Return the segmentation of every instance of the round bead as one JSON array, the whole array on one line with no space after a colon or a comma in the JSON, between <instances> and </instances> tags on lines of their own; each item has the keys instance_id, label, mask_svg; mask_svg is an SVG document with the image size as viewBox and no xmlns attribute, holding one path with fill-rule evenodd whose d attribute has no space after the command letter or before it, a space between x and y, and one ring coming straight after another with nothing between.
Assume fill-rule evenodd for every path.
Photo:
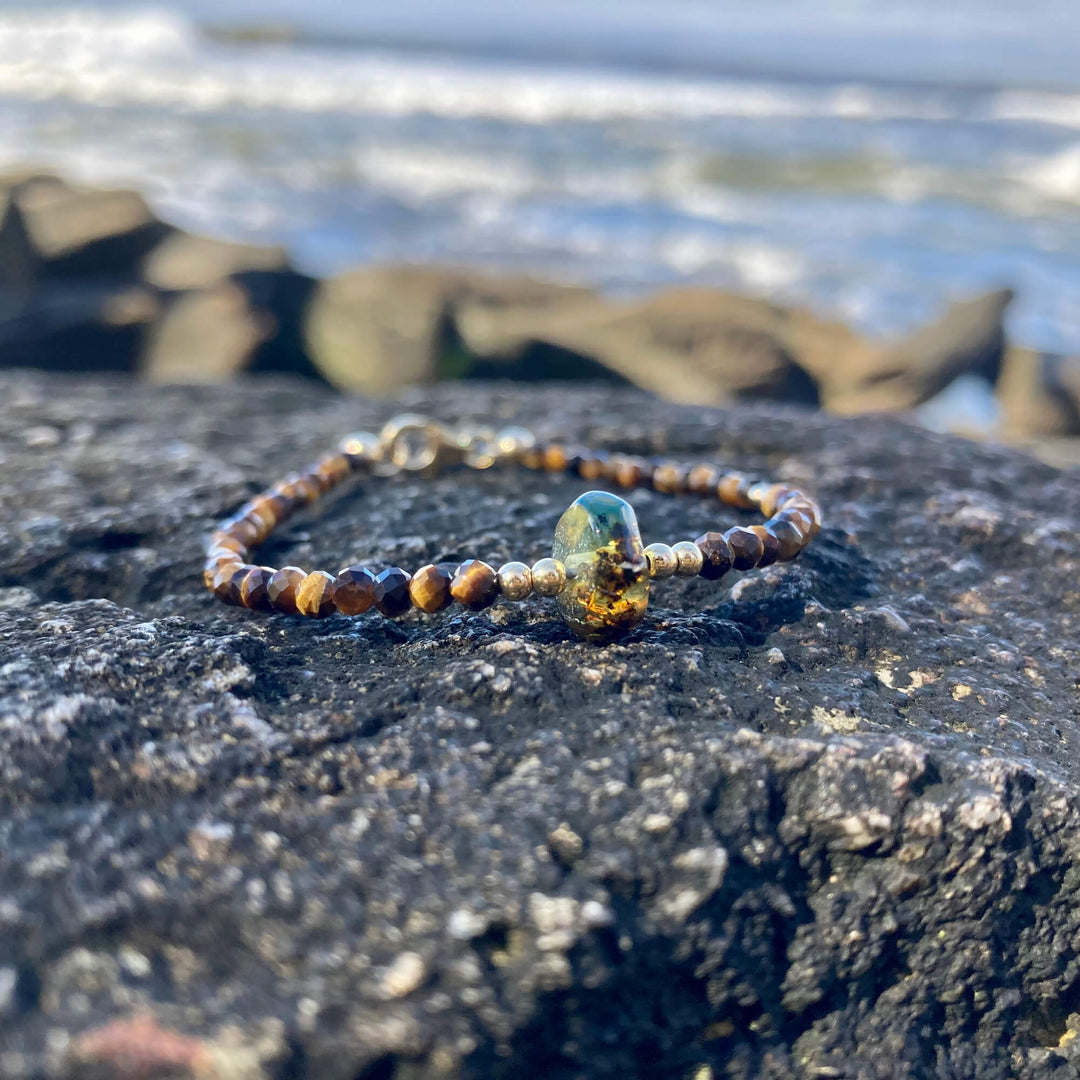
<instances>
[{"instance_id":1,"label":"round bead","mask_svg":"<svg viewBox=\"0 0 1080 1080\"><path fill-rule=\"evenodd\" d=\"M379 461L382 455L382 445L378 436L370 432L360 431L346 436L339 445L340 452L347 458L351 468L356 469L368 464L373 464Z\"/></svg>"},{"instance_id":2,"label":"round bead","mask_svg":"<svg viewBox=\"0 0 1080 1080\"><path fill-rule=\"evenodd\" d=\"M296 592L299 586L306 576L303 570L294 566L288 566L278 570L273 574L267 587L267 593L274 610L288 614L297 614L296 597Z\"/></svg>"},{"instance_id":3,"label":"round bead","mask_svg":"<svg viewBox=\"0 0 1080 1080\"><path fill-rule=\"evenodd\" d=\"M701 549L692 541L680 541L671 547L677 559L677 567L676 574L681 577L693 577L698 575L701 571L704 559Z\"/></svg>"},{"instance_id":4,"label":"round bead","mask_svg":"<svg viewBox=\"0 0 1080 1080\"><path fill-rule=\"evenodd\" d=\"M413 605L423 612L432 613L442 610L449 606L453 600L450 587L453 574L451 569L445 566L429 564L416 571L409 584L409 592Z\"/></svg>"},{"instance_id":5,"label":"round bead","mask_svg":"<svg viewBox=\"0 0 1080 1080\"><path fill-rule=\"evenodd\" d=\"M652 474L652 483L655 490L662 493L671 494L679 494L684 490L686 471L685 467L671 463L662 463L657 465Z\"/></svg>"},{"instance_id":6,"label":"round bead","mask_svg":"<svg viewBox=\"0 0 1080 1080\"><path fill-rule=\"evenodd\" d=\"M644 554L648 562L650 578L658 580L663 580L671 577L677 572L678 560L673 548L668 545L660 543L654 543L645 547Z\"/></svg>"},{"instance_id":7,"label":"round bead","mask_svg":"<svg viewBox=\"0 0 1080 1080\"><path fill-rule=\"evenodd\" d=\"M505 598L512 601L524 600L532 591L533 586L531 569L525 564L515 561L504 563L499 569L497 575L500 592Z\"/></svg>"},{"instance_id":8,"label":"round bead","mask_svg":"<svg viewBox=\"0 0 1080 1080\"><path fill-rule=\"evenodd\" d=\"M568 457L566 447L561 444L551 444L544 448L542 455L542 467L545 471L554 472L560 472L566 470Z\"/></svg>"},{"instance_id":9,"label":"round bead","mask_svg":"<svg viewBox=\"0 0 1080 1080\"><path fill-rule=\"evenodd\" d=\"M353 566L342 570L336 578L333 595L334 603L339 613L348 616L356 616L368 611L374 603L375 596L374 592L375 574L365 566Z\"/></svg>"},{"instance_id":10,"label":"round bead","mask_svg":"<svg viewBox=\"0 0 1080 1080\"><path fill-rule=\"evenodd\" d=\"M392 567L383 570L376 576L374 584L374 605L380 613L389 618L397 618L409 611L412 605L412 601L409 590L410 575L400 568Z\"/></svg>"},{"instance_id":11,"label":"round bead","mask_svg":"<svg viewBox=\"0 0 1080 1080\"><path fill-rule=\"evenodd\" d=\"M732 568L732 559L731 552L722 534L712 531L703 534L696 539L695 544L701 550L703 558L700 575L709 580L719 580Z\"/></svg>"},{"instance_id":12,"label":"round bead","mask_svg":"<svg viewBox=\"0 0 1080 1080\"><path fill-rule=\"evenodd\" d=\"M499 455L508 458L517 458L533 448L536 443L535 435L526 428L518 426L508 426L498 431L495 437L495 445Z\"/></svg>"},{"instance_id":13,"label":"round bead","mask_svg":"<svg viewBox=\"0 0 1080 1080\"><path fill-rule=\"evenodd\" d=\"M686 480L686 488L690 493L700 495L711 495L715 490L720 478L718 470L711 465L696 465L689 470Z\"/></svg>"},{"instance_id":14,"label":"round bead","mask_svg":"<svg viewBox=\"0 0 1080 1080\"><path fill-rule=\"evenodd\" d=\"M491 605L499 596L499 585L496 571L488 563L474 559L463 562L454 573L450 588L453 599L470 610L479 611Z\"/></svg>"},{"instance_id":15,"label":"round bead","mask_svg":"<svg viewBox=\"0 0 1080 1080\"><path fill-rule=\"evenodd\" d=\"M211 577L209 584L218 599L229 604L240 605L240 588L243 578L250 569L250 567L237 561L221 565Z\"/></svg>"},{"instance_id":16,"label":"round bead","mask_svg":"<svg viewBox=\"0 0 1080 1080\"><path fill-rule=\"evenodd\" d=\"M732 567L738 571L745 571L756 567L764 552L763 544L759 536L750 529L735 527L727 531L724 535L732 554Z\"/></svg>"},{"instance_id":17,"label":"round bead","mask_svg":"<svg viewBox=\"0 0 1080 1080\"><path fill-rule=\"evenodd\" d=\"M549 597L558 595L566 585L566 573L565 568L561 562L553 558L544 558L534 564L531 571L533 589L538 595Z\"/></svg>"},{"instance_id":18,"label":"round bead","mask_svg":"<svg viewBox=\"0 0 1080 1080\"><path fill-rule=\"evenodd\" d=\"M296 589L296 608L298 613L309 617L322 618L331 614L334 610L333 592L334 588L334 576L324 571L313 571L306 576Z\"/></svg>"}]
</instances>

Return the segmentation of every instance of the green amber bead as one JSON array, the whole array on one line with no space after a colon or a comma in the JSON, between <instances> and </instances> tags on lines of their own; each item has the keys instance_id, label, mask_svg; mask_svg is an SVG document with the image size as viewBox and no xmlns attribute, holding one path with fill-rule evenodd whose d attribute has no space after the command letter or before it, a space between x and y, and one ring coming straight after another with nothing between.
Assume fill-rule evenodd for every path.
<instances>
[{"instance_id":1,"label":"green amber bead","mask_svg":"<svg viewBox=\"0 0 1080 1080\"><path fill-rule=\"evenodd\" d=\"M626 501L608 492L590 491L580 496L564 513L557 524L552 556L564 564L567 574L566 586L558 596L557 603L566 622L581 638L594 643L607 643L627 633L643 619L647 608L649 583L648 565L634 511Z\"/></svg>"}]
</instances>

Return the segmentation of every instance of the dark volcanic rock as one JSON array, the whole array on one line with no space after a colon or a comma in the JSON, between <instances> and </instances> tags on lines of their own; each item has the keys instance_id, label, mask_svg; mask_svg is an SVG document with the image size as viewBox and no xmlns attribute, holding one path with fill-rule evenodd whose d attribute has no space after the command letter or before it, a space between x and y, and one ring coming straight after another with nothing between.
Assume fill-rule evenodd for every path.
<instances>
[{"instance_id":1,"label":"dark volcanic rock","mask_svg":"<svg viewBox=\"0 0 1080 1080\"><path fill-rule=\"evenodd\" d=\"M1011 454L928 434L888 419L844 421L757 408L727 413L659 404L632 391L434 387L397 402L451 419L506 417L635 451L703 455L803 484L820 496L829 524L801 560L719 586L699 580L664 584L642 626L622 644L600 649L575 640L544 601L386 623L376 615L305 623L220 606L199 585L200 535L259 486L306 462L345 431L378 423L394 407L287 382L170 390L6 374L0 384L0 567L0 1074L6 1078L177 1076L339 1080L435 1077L1051 1078L1078 1074L1080 1017L1080 727L1077 722L1080 490L1075 477ZM358 560L414 566L470 554L492 561L547 553L556 517L581 489L570 479L492 473L376 483L266 546L267 561L334 568ZM694 537L723 517L704 502L635 495L646 539Z\"/></svg>"}]
</instances>

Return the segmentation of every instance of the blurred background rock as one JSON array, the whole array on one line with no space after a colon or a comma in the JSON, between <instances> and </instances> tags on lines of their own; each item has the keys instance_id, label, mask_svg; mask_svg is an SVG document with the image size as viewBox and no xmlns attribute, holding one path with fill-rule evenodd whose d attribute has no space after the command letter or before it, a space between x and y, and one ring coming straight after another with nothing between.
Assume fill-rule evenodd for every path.
<instances>
[{"instance_id":1,"label":"blurred background rock","mask_svg":"<svg viewBox=\"0 0 1080 1080\"><path fill-rule=\"evenodd\" d=\"M1080 459L1080 72L1075 63L1080 11L1067 0L1042 0L1022 11L908 0L884 8L835 0L739 5L659 0L363 4L182 0L154 10L114 5L0 4L0 364L73 371L126 371L156 381L214 381L246 373L295 373L361 392L444 378L584 379L634 383L676 401L715 403L764 398L846 413L912 409L926 425L1021 443L1056 461Z\"/></svg>"}]
</instances>

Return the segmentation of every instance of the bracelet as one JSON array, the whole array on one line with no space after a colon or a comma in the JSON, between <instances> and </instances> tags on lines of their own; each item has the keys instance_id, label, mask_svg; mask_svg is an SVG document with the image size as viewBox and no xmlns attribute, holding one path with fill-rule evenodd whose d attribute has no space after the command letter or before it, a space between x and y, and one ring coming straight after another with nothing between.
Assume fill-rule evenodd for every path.
<instances>
[{"instance_id":1,"label":"bracelet","mask_svg":"<svg viewBox=\"0 0 1080 1080\"><path fill-rule=\"evenodd\" d=\"M203 581L219 600L259 611L316 617L358 615L373 608L388 618L398 618L414 607L425 612L439 612L455 601L471 611L484 610L500 597L517 602L532 594L555 598L565 620L578 635L593 643L608 643L633 629L645 615L651 581L678 576L719 580L730 570L744 571L795 559L820 529L820 510L812 498L789 486L758 481L705 464L686 465L538 441L527 429L514 427L495 432L479 428L449 429L426 417L407 414L393 418L378 435L363 432L351 435L307 471L292 475L250 501L209 535ZM609 481L625 490L646 485L661 493L711 496L734 508L761 511L765 524L704 533L695 540L644 545L632 506L619 496L603 490L590 490L576 499L557 522L552 555L530 566L513 560L497 569L477 558L454 564L428 564L412 574L393 566L376 573L365 566L349 566L336 575L289 566L280 569L250 564L251 553L276 527L354 475L434 474L452 464L483 470L504 462L549 472L568 472L586 481Z\"/></svg>"}]
</instances>

